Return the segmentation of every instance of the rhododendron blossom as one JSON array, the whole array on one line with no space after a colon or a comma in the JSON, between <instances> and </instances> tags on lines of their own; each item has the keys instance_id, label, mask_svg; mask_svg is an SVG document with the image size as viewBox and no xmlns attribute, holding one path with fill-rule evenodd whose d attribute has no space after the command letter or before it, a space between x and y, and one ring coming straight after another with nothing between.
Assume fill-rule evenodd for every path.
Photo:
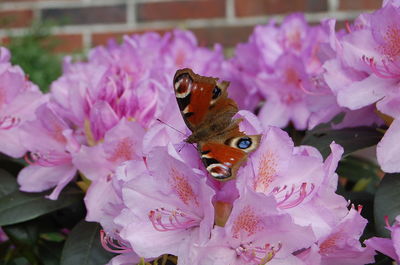
<instances>
[{"instance_id":1,"label":"rhododendron blossom","mask_svg":"<svg viewBox=\"0 0 400 265\"><path fill-rule=\"evenodd\" d=\"M69 55L64 59L62 75L52 83L50 92L45 96L26 77L20 67L10 65L10 53L0 47L0 152L15 158L24 158L27 164L20 170L16 179L4 177L15 189L11 191L0 189L0 206L0 213L7 212L1 202L26 196L15 190L17 184L22 192L52 191L46 198L57 200L65 187L77 190L86 207L82 212L86 221L101 224L100 242L104 250L116 254L108 261L108 265L136 265L171 256L178 265L281 265L285 264L314 265L359 265L373 263L377 250L399 262L398 230L400 218L390 227L391 239L373 237L363 243L363 233L368 221L362 216L362 206L345 199L338 190L339 175L335 171L344 172L345 183L351 159L339 161L354 151L347 138L350 133L342 130L337 134L321 130L321 134L302 132L345 112L342 122L331 126L335 129L383 123L380 116L387 115L392 122L378 146L378 161L386 172L400 172L398 136L400 132L398 87L400 79L400 1L386 0L382 8L370 14L363 14L345 31L335 32L335 20L326 20L315 26L308 25L303 14L288 15L279 26L273 21L263 26L256 26L247 43L237 45L232 59L224 60L222 45L216 45L211 49L199 46L193 34L189 31L175 30L161 35L151 32L140 35L124 36L121 44L111 40L107 46L99 46L90 50L87 60L75 61ZM185 88L185 98L174 95L173 75L180 68L190 68L199 75L217 77L230 83L227 93L234 101L226 100L226 106L198 104L209 120L222 121L221 134L203 121L199 143L187 140L195 131L186 120L198 110L176 104L178 100L192 101L190 87ZM359 176L339 188L358 190L369 185L374 192L382 172L360 158L369 181L366 185ZM224 181L213 177L205 167L207 161L236 170L231 179ZM375 128L365 138L355 130L353 139L362 147L371 146L379 141ZM222 145L229 146L219 158L214 151L200 148L210 143L223 150ZM19 219L21 225L34 224L33 214ZM222 89L212 86L213 92L211 102L216 103ZM247 136L249 143L246 149L234 140ZM8 239L0 228L0 242ZM238 161L230 152L242 152ZM238 126L244 136L234 137ZM280 128L293 124L288 133ZM53 201L56 210L70 205L59 205ZM40 233L39 240L48 240ZM255 149L247 149L253 142Z\"/></svg>"},{"instance_id":2,"label":"rhododendron blossom","mask_svg":"<svg viewBox=\"0 0 400 265\"><path fill-rule=\"evenodd\" d=\"M342 110L336 103L336 98L329 89L322 78L323 69L321 64L334 53L327 44L329 39L329 27L327 23L312 27L308 26L303 15L299 14L287 16L281 26L277 26L272 22L267 25L256 27L248 42L237 46L235 55L226 66L226 76L236 82L232 85L233 97L241 107L254 110L260 100L265 101L260 109L259 116L263 124L284 127L291 121L297 129L305 129L309 127L313 127L319 123L328 121Z\"/></svg>"},{"instance_id":3,"label":"rhododendron blossom","mask_svg":"<svg viewBox=\"0 0 400 265\"><path fill-rule=\"evenodd\" d=\"M124 227L121 232L121 236L130 242L136 252L146 258L156 257L166 253L180 256L179 249L183 247L192 236L199 237L199 245L208 240L214 220L214 212L212 204L212 199L214 192L211 187L207 186L205 178L185 164L170 144L170 146L155 148L147 160L149 173L143 173L124 185L123 190L123 201L127 207L116 220L118 224Z\"/></svg>"},{"instance_id":4,"label":"rhododendron blossom","mask_svg":"<svg viewBox=\"0 0 400 265\"><path fill-rule=\"evenodd\" d=\"M24 191L34 192L38 192L46 190L55 186L55 188L49 198L52 199L57 199L59 194L64 187L72 180L76 173L76 168L72 162L72 155L79 150L80 144L73 131L65 121L60 117L45 103L37 109L36 114L38 119L26 122L21 126L20 133L20 137L23 145L28 149L29 153L26 154L25 159L30 165L21 170L18 177L18 181L21 186L20 189Z\"/></svg>"},{"instance_id":5,"label":"rhododendron blossom","mask_svg":"<svg viewBox=\"0 0 400 265\"><path fill-rule=\"evenodd\" d=\"M19 141L18 133L19 127L26 121L35 119L35 109L41 104L47 100L47 96L43 95L42 94L37 86L30 82L20 67L11 65L10 60L11 55L7 49L3 47L0 47L0 139L0 152L1 152L13 157L20 157L26 152L26 148Z\"/></svg>"},{"instance_id":6,"label":"rhododendron blossom","mask_svg":"<svg viewBox=\"0 0 400 265\"><path fill-rule=\"evenodd\" d=\"M342 106L355 110L366 106L375 105L380 112L389 116L395 120L388 130L377 148L377 155L379 163L385 172L400 172L398 157L400 153L400 149L396 143L399 133L397 119L400 113L399 107L398 86L400 75L399 61L400 11L398 5L393 4L397 1L388 1L382 8L370 14L363 14L356 19L353 25L348 25L348 33L335 35L335 41L337 57L326 62L324 66L326 70L325 79L327 83L337 96L338 103Z\"/></svg>"},{"instance_id":7,"label":"rhododendron blossom","mask_svg":"<svg viewBox=\"0 0 400 265\"><path fill-rule=\"evenodd\" d=\"M94 181L112 175L116 167L122 162L133 159L132 152L138 157L142 156L141 146L143 135L136 127L149 128L164 122L183 130L184 123L180 120L176 122L179 112L175 112L176 116L170 115L169 110L178 110L173 91L170 86L173 75L178 67L188 66L203 74L218 74L223 58L221 47L216 45L215 50L199 47L193 34L189 32L176 30L163 36L153 33L125 37L122 44L111 43L106 47L97 47L91 51L87 62L73 62L69 56L64 61L64 73L59 79L52 83L49 95L43 96L34 85L27 81L20 68L11 66L9 62L10 54L2 47L0 65L0 79L4 85L0 133L4 133L5 141L1 141L0 148L2 152L18 157L29 151L25 158L30 165L19 173L19 182L23 191L36 192L56 187L49 198L57 199L59 193L75 176L77 166L87 179ZM110 137L101 147L96 146L124 119L127 127L121 135ZM120 149L114 157L107 153L112 152L114 143ZM97 161L97 168L93 162L95 156L104 158ZM128 150L132 141L136 141L134 150ZM21 127L21 133L15 129ZM24 120L31 120L25 125Z\"/></svg>"},{"instance_id":8,"label":"rhododendron blossom","mask_svg":"<svg viewBox=\"0 0 400 265\"><path fill-rule=\"evenodd\" d=\"M248 112L240 112L244 120L240 128L248 133L261 132L263 136L259 149L249 156L249 162L238 171L238 179L224 183L209 179L208 175L195 149L190 146L181 149L180 145L154 146L146 157L146 167L135 172L136 158L117 171L118 180L128 180L113 186L122 196L118 204L120 215L115 214L112 223L119 227L117 239L132 247L129 251L135 251L139 256L150 259L166 253L176 255L180 264L304 264L314 259L320 262L308 264L330 264L324 262L350 262L356 264L373 261L374 251L362 247L358 240L366 222L356 210L347 208L347 202L340 196L336 194L337 176L334 172L343 151L337 144L331 144L332 154L324 162L317 150L306 146L294 147L292 141L286 133L277 128L271 127L264 132L259 127L257 119ZM344 233L340 238L351 236L355 240L348 249L338 237L339 233ZM342 231L348 225L350 230ZM331 252L327 255L321 249Z\"/></svg>"}]
</instances>

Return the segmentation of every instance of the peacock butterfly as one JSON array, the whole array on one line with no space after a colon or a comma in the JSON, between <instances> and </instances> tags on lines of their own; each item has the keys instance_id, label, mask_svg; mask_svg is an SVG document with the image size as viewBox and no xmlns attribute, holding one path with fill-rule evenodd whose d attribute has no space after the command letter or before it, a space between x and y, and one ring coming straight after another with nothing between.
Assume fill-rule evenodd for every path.
<instances>
[{"instance_id":1,"label":"peacock butterfly","mask_svg":"<svg viewBox=\"0 0 400 265\"><path fill-rule=\"evenodd\" d=\"M211 176L220 181L225 181L234 178L241 164L246 160L249 153L253 151L258 147L261 135L247 135L239 130L239 124L242 119L233 119L233 116L238 112L238 108L235 102L228 97L227 89L230 83L226 81L218 82L218 78L200 76L188 68L177 70L173 80L175 93L178 105L187 127L193 132L185 141L189 143L196 143L203 163Z\"/></svg>"}]
</instances>

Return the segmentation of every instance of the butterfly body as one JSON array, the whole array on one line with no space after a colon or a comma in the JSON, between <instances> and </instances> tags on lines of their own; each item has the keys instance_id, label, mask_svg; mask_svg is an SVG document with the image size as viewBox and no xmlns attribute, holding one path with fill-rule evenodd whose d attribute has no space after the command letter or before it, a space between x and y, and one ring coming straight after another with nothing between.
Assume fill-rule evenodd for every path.
<instances>
[{"instance_id":1,"label":"butterfly body","mask_svg":"<svg viewBox=\"0 0 400 265\"><path fill-rule=\"evenodd\" d=\"M218 82L218 78L206 77L195 74L191 69L186 68L177 71L174 78L174 87L178 105L184 120L186 124L193 133L185 141L189 143L196 143L199 152L203 162L209 173L216 179L223 181L234 178L239 167L246 159L249 153L257 148L260 140L260 135L255 135L249 136L239 130L240 119L233 119L233 116L238 112L238 108L235 102L228 97L227 89L230 83L226 81Z\"/></svg>"}]
</instances>

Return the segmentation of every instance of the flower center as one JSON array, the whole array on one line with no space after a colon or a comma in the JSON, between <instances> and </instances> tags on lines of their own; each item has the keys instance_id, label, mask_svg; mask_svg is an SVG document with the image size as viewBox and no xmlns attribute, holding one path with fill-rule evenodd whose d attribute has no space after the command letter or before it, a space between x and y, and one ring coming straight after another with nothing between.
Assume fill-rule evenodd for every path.
<instances>
[{"instance_id":1,"label":"flower center","mask_svg":"<svg viewBox=\"0 0 400 265\"><path fill-rule=\"evenodd\" d=\"M247 237L248 236L254 235L256 232L262 229L261 225L261 221L259 217L260 216L257 216L254 210L251 206L247 205L240 213L235 219L232 229L232 234L234 238L239 238L240 235L242 231L244 231L248 233Z\"/></svg>"},{"instance_id":2,"label":"flower center","mask_svg":"<svg viewBox=\"0 0 400 265\"><path fill-rule=\"evenodd\" d=\"M170 183L172 188L176 193L182 202L188 205L193 202L196 206L200 206L197 198L197 194L193 191L192 187L187 180L188 179L181 174L174 168L172 168L170 172Z\"/></svg>"},{"instance_id":3,"label":"flower center","mask_svg":"<svg viewBox=\"0 0 400 265\"><path fill-rule=\"evenodd\" d=\"M382 52L390 59L395 59L400 53L400 30L398 26L396 25L391 25L390 27L389 25L385 33L384 38L385 43L383 44L379 47Z\"/></svg>"},{"instance_id":4,"label":"flower center","mask_svg":"<svg viewBox=\"0 0 400 265\"><path fill-rule=\"evenodd\" d=\"M335 246L336 248L337 241L345 239L343 233L340 231L335 233L330 236L324 241L320 244L319 248L320 248L319 252L322 254L328 254L336 251Z\"/></svg>"},{"instance_id":5,"label":"flower center","mask_svg":"<svg viewBox=\"0 0 400 265\"><path fill-rule=\"evenodd\" d=\"M258 172L258 175L255 180L253 184L254 190L258 192L265 192L273 181L275 177L277 172L276 167L277 169L277 162L275 157L273 153L272 152L268 152L264 154L263 154L262 158L260 161Z\"/></svg>"},{"instance_id":6,"label":"flower center","mask_svg":"<svg viewBox=\"0 0 400 265\"><path fill-rule=\"evenodd\" d=\"M108 158L108 160L112 162L123 161L127 161L133 159L134 152L133 151L133 144L131 140L127 137L119 141L112 154Z\"/></svg>"},{"instance_id":7,"label":"flower center","mask_svg":"<svg viewBox=\"0 0 400 265\"><path fill-rule=\"evenodd\" d=\"M287 68L285 72L285 79L288 84L291 84L295 86L298 86L299 82L300 79L296 70L292 68Z\"/></svg>"}]
</instances>

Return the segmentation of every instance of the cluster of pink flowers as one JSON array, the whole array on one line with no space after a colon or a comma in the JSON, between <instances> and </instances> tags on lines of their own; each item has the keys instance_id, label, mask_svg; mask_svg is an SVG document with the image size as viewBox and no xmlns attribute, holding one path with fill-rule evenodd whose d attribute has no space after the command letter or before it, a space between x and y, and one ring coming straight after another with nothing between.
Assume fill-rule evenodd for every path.
<instances>
[{"instance_id":1,"label":"cluster of pink flowers","mask_svg":"<svg viewBox=\"0 0 400 265\"><path fill-rule=\"evenodd\" d=\"M400 172L400 149L396 141L400 136L400 123L398 119L400 111L398 88L400 79L400 14L399 1L395 0L384 1L382 8L370 14L363 14L358 17L353 24L347 26L347 33L333 35L333 41L336 47L336 57L324 63L324 67L326 71L324 75L328 85L337 96L337 101L339 105L355 110L368 106L374 106L381 113L387 115L387 123L393 121L377 148L377 157L380 165L385 172Z\"/></svg>"},{"instance_id":2,"label":"cluster of pink flowers","mask_svg":"<svg viewBox=\"0 0 400 265\"><path fill-rule=\"evenodd\" d=\"M244 119L240 129L250 134L262 134L261 146L251 156L248 164L240 169L236 180L224 183L208 178L196 149L191 146L182 146L183 136L168 138L168 132L154 134L150 128L143 137L150 137L138 150L143 152L144 158L137 156L119 166L111 178L103 182L102 199L96 194L96 205L91 205L93 220L100 221L105 231L102 236L102 242L107 250L119 253L109 264L131 264L139 261L139 257L150 260L167 253L177 256L179 264L295 264L366 264L374 261L375 250L362 247L359 239L367 222L354 207L350 207L344 198L336 194L337 180L336 168L343 151L339 145L332 143L330 156L324 161L317 150L308 146L295 147L289 136L279 128L271 127L264 130L256 117L249 112L241 111L238 116ZM164 139L164 143L158 141L159 147L153 144L159 136Z\"/></svg>"},{"instance_id":3,"label":"cluster of pink flowers","mask_svg":"<svg viewBox=\"0 0 400 265\"><path fill-rule=\"evenodd\" d=\"M234 57L225 64L223 75L234 82L232 95L237 101L241 107L252 111L256 110L260 119L265 126L273 125L283 128L291 122L295 128L301 130L310 129L321 123L330 121L336 115L342 112L348 113L340 126L344 127L352 127L371 124L380 120L373 111L374 107L366 107L357 111L351 111L338 105L336 101L336 96L324 80L324 71L323 64L328 60L336 56L336 46L332 40L335 34L334 27L336 23L332 20L327 20L316 26L308 26L303 14L294 14L286 17L280 26L273 21L263 26L256 26L247 43L239 44L236 48Z\"/></svg>"},{"instance_id":4,"label":"cluster of pink flowers","mask_svg":"<svg viewBox=\"0 0 400 265\"><path fill-rule=\"evenodd\" d=\"M375 249L397 259L397 223L391 228L393 241L374 238L368 240L365 248L359 241L367 222L361 215L361 207L352 205L336 193L338 177L335 171L343 151L342 147L332 142L330 156L324 160L318 150L309 146L295 146L291 138L281 128L292 122L297 129L303 130L327 121L340 112L347 112L343 127L380 122L375 112L375 102L379 111L395 119L378 148L378 157L383 169L389 172L400 172L398 154L400 150L394 142L400 129L397 88L400 75L400 62L397 57L400 52L400 9L396 1L386 1L383 8L371 14L362 14L346 32L335 33L332 19L314 27L308 26L303 16L298 14L288 16L279 27L274 23L256 27L248 42L238 46L232 59L225 61L221 46L216 45L213 50L199 46L192 33L177 30L162 36L152 33L124 37L122 44L113 43L90 50L88 61L73 62L70 57L65 58L63 75L52 84L50 93L44 95L28 79L20 68L10 64L10 53L4 48L0 48L0 151L12 157L24 157L29 164L19 173L18 180L21 191L36 192L53 189L48 199L56 200L65 186L79 177L87 186L85 201L87 212L86 220L99 222L104 230L101 237L104 248L119 254L110 261L109 265L130 265L138 263L140 259L151 260L165 254L177 255L179 264L201 265L220 264L366 264L374 261ZM262 134L260 146L240 169L235 180L220 183L209 176L202 163L197 150L183 141L189 134L177 105L172 84L175 70L190 67L198 74L219 77L230 81L229 95L236 100L241 108L258 112L258 117L246 110L239 111L236 118L241 118L240 129L249 135Z\"/></svg>"},{"instance_id":5,"label":"cluster of pink flowers","mask_svg":"<svg viewBox=\"0 0 400 265\"><path fill-rule=\"evenodd\" d=\"M202 74L217 74L223 59L222 48L217 44L214 51L198 47L193 34L181 30L163 36L153 33L149 33L139 36L126 37L123 44L110 43L109 47L97 47L90 52L88 61L73 63L69 57L65 58L63 75L52 84L50 94L42 95L36 86L27 80L20 68L10 65L8 50L1 48L1 80L5 85L1 95L1 127L2 139L0 149L3 153L15 157L25 156L26 161L30 164L21 171L18 177L21 190L29 192L37 192L56 187L48 198L56 199L61 191L75 176L78 170L94 183L109 175L119 163L133 158L137 143L141 144L144 128L154 127L158 122L156 117L183 130L185 125L175 124L180 111L170 111L176 108L176 102L170 84L176 69L186 66L195 68ZM88 166L93 168L95 172L91 171Z\"/></svg>"}]
</instances>

